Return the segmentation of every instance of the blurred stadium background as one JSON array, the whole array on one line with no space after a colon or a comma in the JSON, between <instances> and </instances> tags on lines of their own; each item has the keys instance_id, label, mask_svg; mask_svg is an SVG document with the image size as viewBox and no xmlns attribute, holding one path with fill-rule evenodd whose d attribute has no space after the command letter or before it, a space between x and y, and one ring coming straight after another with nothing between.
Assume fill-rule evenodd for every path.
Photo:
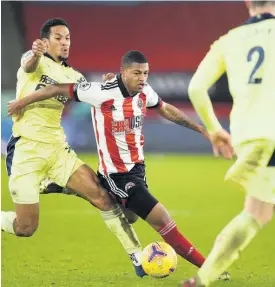
<instances>
[{"instance_id":1,"label":"blurred stadium background","mask_svg":"<svg viewBox=\"0 0 275 287\"><path fill-rule=\"evenodd\" d=\"M68 21L71 31L72 43L69 64L83 73L88 80L101 80L102 74L106 72L119 73L121 56L128 50L137 49L145 53L149 61L151 70L149 82L165 101L170 102L183 109L189 116L195 116L188 100L187 90L190 78L212 42L231 28L242 23L247 16L245 5L241 2L142 2L136 1L124 2L65 2L30 2L2 2L2 72L2 97L2 141L7 141L11 132L11 120L6 118L6 102L15 97L16 75L22 53L31 48L32 42L39 37L39 29L46 19L56 17L61 17ZM155 152L211 152L209 145L200 135L167 122L164 122L152 111L148 116L145 126L146 151ZM86 104L70 104L65 110L63 124L71 146L78 151L96 151L96 146L91 126L90 107ZM226 76L222 78L211 90L211 96L215 102L216 111L224 125L228 127L228 116L231 105L231 100L227 87Z\"/></svg>"},{"instance_id":2,"label":"blurred stadium background","mask_svg":"<svg viewBox=\"0 0 275 287\"><path fill-rule=\"evenodd\" d=\"M190 78L212 42L231 28L240 24L248 17L244 2L153 2L149 1L113 2L56 2L2 2L2 61L1 124L2 154L6 153L5 146L11 134L12 121L7 117L6 103L15 97L16 75L22 53L31 48L32 42L39 37L39 30L46 18L62 17L69 23L72 41L70 57L68 63L83 73L88 80L99 80L105 72L119 72L120 58L127 50L137 49L145 53L149 61L151 70L149 82L164 100L182 109L190 116L197 119L188 99L187 89ZM107 229L96 210L78 197L59 195L41 196L40 228L32 238L18 238L2 232L2 287L48 287L111 286L120 287L177 286L178 281L194 274L195 268L183 260L179 260L178 271L170 277L162 280L154 280L150 278L137 279L129 260L118 243ZM214 159L211 154L211 146L199 134L162 120L153 112L149 112L145 127L148 180L151 192L164 203L182 231L204 254L208 253L217 234L226 223L240 211L244 196L239 190L223 183L224 174L232 162ZM255 240L240 261L230 270L233 280L229 282L218 282L213 286L244 287L275 287L274 226L274 222ZM96 169L97 157L89 105L72 103L66 107L62 123L65 129L69 143L80 155L82 159ZM210 91L219 120L228 128L228 118L231 102L225 75ZM144 246L161 238L150 228L140 220L134 226ZM13 210L8 188L8 180L5 169L5 157L2 155L2 210ZM274 247L269 253L263 246Z\"/></svg>"}]
</instances>

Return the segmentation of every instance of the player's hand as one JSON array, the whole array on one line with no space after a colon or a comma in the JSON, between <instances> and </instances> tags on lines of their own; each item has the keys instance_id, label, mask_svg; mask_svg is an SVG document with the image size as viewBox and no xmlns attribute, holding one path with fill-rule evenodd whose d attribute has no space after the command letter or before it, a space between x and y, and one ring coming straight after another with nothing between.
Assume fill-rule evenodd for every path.
<instances>
[{"instance_id":1,"label":"player's hand","mask_svg":"<svg viewBox=\"0 0 275 287\"><path fill-rule=\"evenodd\" d=\"M108 74L104 74L103 77L103 82L106 82L113 79L116 75L112 73L106 73Z\"/></svg>"},{"instance_id":2,"label":"player's hand","mask_svg":"<svg viewBox=\"0 0 275 287\"><path fill-rule=\"evenodd\" d=\"M41 57L45 52L46 54L46 47L45 43L41 40L40 39L36 39L33 43L32 47L32 51L36 56Z\"/></svg>"},{"instance_id":3,"label":"player's hand","mask_svg":"<svg viewBox=\"0 0 275 287\"><path fill-rule=\"evenodd\" d=\"M17 121L22 116L24 105L23 105L21 100L11 100L13 101L9 101L7 105L8 107L8 116L16 116Z\"/></svg>"},{"instance_id":4,"label":"player's hand","mask_svg":"<svg viewBox=\"0 0 275 287\"><path fill-rule=\"evenodd\" d=\"M219 131L210 135L210 140L212 144L213 150L214 155L217 157L220 155L227 159L232 159L235 153L233 147L231 143L231 137L229 133L225 130L223 129Z\"/></svg>"}]
</instances>

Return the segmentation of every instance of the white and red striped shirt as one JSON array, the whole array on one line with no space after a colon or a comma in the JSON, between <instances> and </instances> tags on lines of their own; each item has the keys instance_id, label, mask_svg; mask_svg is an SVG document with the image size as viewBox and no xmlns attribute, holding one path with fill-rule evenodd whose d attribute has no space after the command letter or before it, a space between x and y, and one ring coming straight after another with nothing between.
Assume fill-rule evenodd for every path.
<instances>
[{"instance_id":1,"label":"white and red striped shirt","mask_svg":"<svg viewBox=\"0 0 275 287\"><path fill-rule=\"evenodd\" d=\"M88 82L80 84L75 84L71 89L71 97L77 101L85 102L92 105L91 111L92 111L93 124L95 133L99 158L99 173L106 175L113 173L121 173L130 171L136 163L144 163L144 152L143 148L144 144L143 128L143 124L147 108L161 107L162 101L156 92L147 84L144 88L142 92L131 97L128 93L119 74L117 77L103 84L95 82Z\"/></svg>"}]
</instances>

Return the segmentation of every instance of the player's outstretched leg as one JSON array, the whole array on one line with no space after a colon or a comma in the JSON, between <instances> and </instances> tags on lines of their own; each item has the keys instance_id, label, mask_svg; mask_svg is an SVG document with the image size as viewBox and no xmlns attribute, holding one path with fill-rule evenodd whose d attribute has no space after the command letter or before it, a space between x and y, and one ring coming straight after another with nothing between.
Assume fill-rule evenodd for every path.
<instances>
[{"instance_id":1,"label":"player's outstretched leg","mask_svg":"<svg viewBox=\"0 0 275 287\"><path fill-rule=\"evenodd\" d=\"M1 228L3 231L23 237L28 237L32 236L38 227L39 217L39 194L38 189L41 178L40 173L35 173L33 172L25 174L21 174L21 169L18 170L18 158L16 156L12 159L14 164L13 169L14 174L10 175L9 182L9 187L11 196L13 201L15 205L15 211L1 211ZM34 160L31 162L35 162Z\"/></svg>"},{"instance_id":2,"label":"player's outstretched leg","mask_svg":"<svg viewBox=\"0 0 275 287\"><path fill-rule=\"evenodd\" d=\"M60 186L52 181L50 178L46 178L41 182L40 187L40 194L54 194L54 193L58 194L73 195L83 198L83 197L73 190L69 189L70 188ZM128 221L131 224L135 223L138 219L138 216L130 210L127 208L126 208L121 204L119 204L119 205Z\"/></svg>"},{"instance_id":3,"label":"player's outstretched leg","mask_svg":"<svg viewBox=\"0 0 275 287\"><path fill-rule=\"evenodd\" d=\"M129 191L129 197L127 201L127 207L137 214L138 216L147 221L147 223L153 227L163 237L164 241L171 245L179 255L191 263L199 267L202 265L205 259L200 253L179 231L175 222L171 218L168 212L161 203L158 202L149 192L147 186L144 182L140 181L136 181L136 185L132 187Z\"/></svg>"},{"instance_id":4,"label":"player's outstretched leg","mask_svg":"<svg viewBox=\"0 0 275 287\"><path fill-rule=\"evenodd\" d=\"M165 242L172 246L177 253L179 255L197 267L201 267L205 259L195 247L181 234L176 225L163 205L156 200L149 192L146 184L142 182L136 182L137 184L130 189L129 195L130 195L127 201L127 207L134 212L140 217L145 220L161 235ZM219 279L224 279L228 280L230 276L227 272Z\"/></svg>"},{"instance_id":5,"label":"player's outstretched leg","mask_svg":"<svg viewBox=\"0 0 275 287\"><path fill-rule=\"evenodd\" d=\"M207 286L214 281L219 274L231 266L234 261L238 259L241 251L243 251L259 231L263 225L267 224L272 218L274 208L274 204L263 202L255 198L248 196L246 200L244 211L234 218L222 231L218 236L213 248L211 252L195 278L185 282L180 286L190 286L194 287L203 286ZM196 285L187 285L191 283L196 281Z\"/></svg>"},{"instance_id":6,"label":"player's outstretched leg","mask_svg":"<svg viewBox=\"0 0 275 287\"><path fill-rule=\"evenodd\" d=\"M44 179L41 181L39 189L40 194L62 194L79 196L80 195L76 192L68 188L64 187L61 186L55 183L48 177Z\"/></svg>"},{"instance_id":7,"label":"player's outstretched leg","mask_svg":"<svg viewBox=\"0 0 275 287\"><path fill-rule=\"evenodd\" d=\"M108 192L106 192L100 184L98 178L91 168L86 165L82 165L76 170L70 178L67 184L67 187L78 192L80 196L86 199L100 210L104 221L109 229L119 240L135 266L138 265L140 266L139 257L142 251L142 248L138 238L134 230L129 223L127 219L123 213L121 209L112 199ZM142 276L146 274L141 273L137 273L138 276Z\"/></svg>"},{"instance_id":8,"label":"player's outstretched leg","mask_svg":"<svg viewBox=\"0 0 275 287\"><path fill-rule=\"evenodd\" d=\"M177 253L179 255L197 267L201 267L205 259L197 249L184 237L178 229L176 225L175 221L173 221L168 212L165 208L161 203L157 203L157 204L151 211L146 218L146 221L161 235L165 242L172 246Z\"/></svg>"}]
</instances>

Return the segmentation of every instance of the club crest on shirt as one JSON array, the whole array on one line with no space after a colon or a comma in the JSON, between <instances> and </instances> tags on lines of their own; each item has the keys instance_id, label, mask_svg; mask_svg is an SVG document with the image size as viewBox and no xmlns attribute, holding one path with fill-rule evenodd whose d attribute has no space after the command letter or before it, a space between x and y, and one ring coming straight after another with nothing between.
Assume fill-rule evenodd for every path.
<instances>
[{"instance_id":1,"label":"club crest on shirt","mask_svg":"<svg viewBox=\"0 0 275 287\"><path fill-rule=\"evenodd\" d=\"M137 103L139 108L142 108L143 106L143 102L140 98Z\"/></svg>"},{"instance_id":2,"label":"club crest on shirt","mask_svg":"<svg viewBox=\"0 0 275 287\"><path fill-rule=\"evenodd\" d=\"M82 77L76 81L78 82L76 83L82 83L86 82L86 79L83 77Z\"/></svg>"},{"instance_id":3,"label":"club crest on shirt","mask_svg":"<svg viewBox=\"0 0 275 287\"><path fill-rule=\"evenodd\" d=\"M125 190L126 192L131 188L135 186L135 183L131 182L128 182L125 186Z\"/></svg>"},{"instance_id":4,"label":"club crest on shirt","mask_svg":"<svg viewBox=\"0 0 275 287\"><path fill-rule=\"evenodd\" d=\"M84 91L88 90L91 86L91 83L89 82L83 82L85 83L80 83L79 85L79 89L83 91Z\"/></svg>"}]
</instances>

